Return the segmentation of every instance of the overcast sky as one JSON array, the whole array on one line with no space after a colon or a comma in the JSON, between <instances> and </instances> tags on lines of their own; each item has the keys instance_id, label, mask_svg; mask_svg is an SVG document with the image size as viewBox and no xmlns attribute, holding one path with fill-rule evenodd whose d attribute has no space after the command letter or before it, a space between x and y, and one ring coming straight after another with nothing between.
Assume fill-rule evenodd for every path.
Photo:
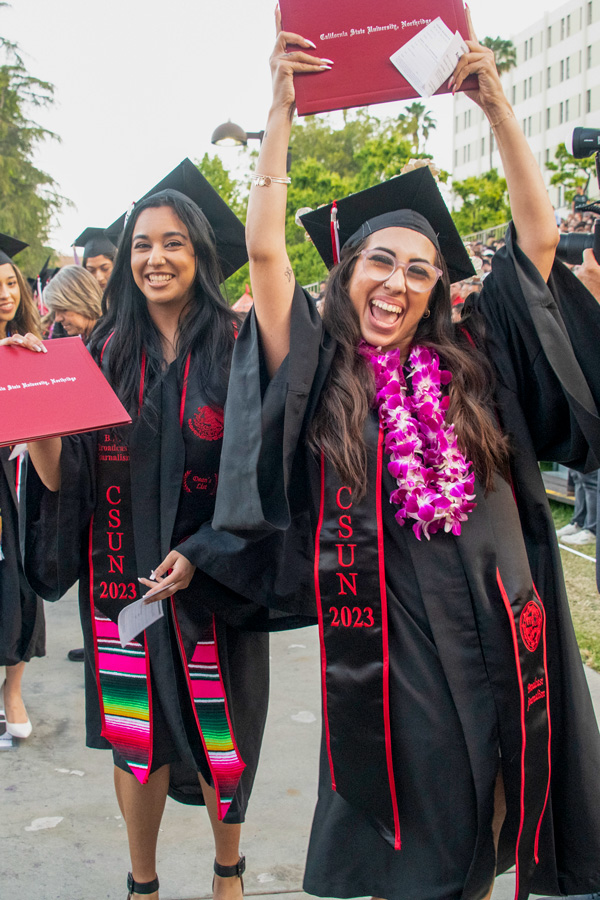
<instances>
[{"instance_id":1,"label":"overcast sky","mask_svg":"<svg viewBox=\"0 0 600 900\"><path fill-rule=\"evenodd\" d=\"M62 193L76 205L62 213L52 239L57 250L66 251L75 236L86 226L106 226L186 156L195 159L218 152L228 169L237 166L240 154L234 149L218 149L209 143L213 129L229 117L250 132L263 128L270 99L269 53L274 39L273 0L105 0L101 3L77 0L12 0L13 8L0 10L0 34L21 44L30 73L55 84L56 103L50 110L36 113L36 120L62 137L62 143L48 141L38 150L36 162L56 179ZM562 5L556 0L471 0L472 17L478 36L509 37L541 17L546 10ZM427 147L440 166L451 169L452 100L442 96L427 103L439 125ZM371 107L377 115L397 115L403 104Z\"/></svg>"}]
</instances>

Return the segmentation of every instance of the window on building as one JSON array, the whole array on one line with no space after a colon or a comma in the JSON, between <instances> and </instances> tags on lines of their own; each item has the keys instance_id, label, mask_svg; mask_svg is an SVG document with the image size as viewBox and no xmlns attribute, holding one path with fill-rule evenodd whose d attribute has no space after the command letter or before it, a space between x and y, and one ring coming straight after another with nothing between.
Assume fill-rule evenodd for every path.
<instances>
[{"instance_id":1,"label":"window on building","mask_svg":"<svg viewBox=\"0 0 600 900\"><path fill-rule=\"evenodd\" d=\"M467 149L465 145L463 148L463 164L466 163L467 159L467 155L466 153Z\"/></svg>"},{"instance_id":2,"label":"window on building","mask_svg":"<svg viewBox=\"0 0 600 900\"><path fill-rule=\"evenodd\" d=\"M527 128L527 136L531 138L532 130L532 117L530 116L528 117Z\"/></svg>"},{"instance_id":3,"label":"window on building","mask_svg":"<svg viewBox=\"0 0 600 900\"><path fill-rule=\"evenodd\" d=\"M590 1L587 4L587 23L588 25L592 24L593 18L593 7L592 0L588 0Z\"/></svg>"},{"instance_id":4,"label":"window on building","mask_svg":"<svg viewBox=\"0 0 600 900\"><path fill-rule=\"evenodd\" d=\"M560 64L560 81L563 82L565 77L565 61L561 59Z\"/></svg>"},{"instance_id":5,"label":"window on building","mask_svg":"<svg viewBox=\"0 0 600 900\"><path fill-rule=\"evenodd\" d=\"M551 126L551 109L548 107L546 110L546 129L549 129Z\"/></svg>"},{"instance_id":6,"label":"window on building","mask_svg":"<svg viewBox=\"0 0 600 900\"><path fill-rule=\"evenodd\" d=\"M458 155L458 150L455 150L454 159L454 166L457 167L458 167L458 159L459 153Z\"/></svg>"},{"instance_id":7,"label":"window on building","mask_svg":"<svg viewBox=\"0 0 600 900\"><path fill-rule=\"evenodd\" d=\"M590 113L591 111L591 90L587 90L586 93L586 113Z\"/></svg>"},{"instance_id":8,"label":"window on building","mask_svg":"<svg viewBox=\"0 0 600 900\"><path fill-rule=\"evenodd\" d=\"M527 39L524 43L524 61L527 61L528 57L528 44Z\"/></svg>"},{"instance_id":9,"label":"window on building","mask_svg":"<svg viewBox=\"0 0 600 900\"><path fill-rule=\"evenodd\" d=\"M559 124L563 124L564 120L564 103L560 101L559 108Z\"/></svg>"},{"instance_id":10,"label":"window on building","mask_svg":"<svg viewBox=\"0 0 600 900\"><path fill-rule=\"evenodd\" d=\"M566 21L566 36L569 37L571 32L571 16L567 14Z\"/></svg>"},{"instance_id":11,"label":"window on building","mask_svg":"<svg viewBox=\"0 0 600 900\"><path fill-rule=\"evenodd\" d=\"M570 79L570 57L567 57L565 61L565 75L566 79Z\"/></svg>"},{"instance_id":12,"label":"window on building","mask_svg":"<svg viewBox=\"0 0 600 900\"><path fill-rule=\"evenodd\" d=\"M530 98L532 95L532 86L533 80L531 75L528 80L528 92Z\"/></svg>"},{"instance_id":13,"label":"window on building","mask_svg":"<svg viewBox=\"0 0 600 900\"><path fill-rule=\"evenodd\" d=\"M455 132L458 132L459 130L459 117L460 116L456 115L455 120Z\"/></svg>"},{"instance_id":14,"label":"window on building","mask_svg":"<svg viewBox=\"0 0 600 900\"><path fill-rule=\"evenodd\" d=\"M551 67L547 67L547 86L548 90L552 86L551 81L552 83L551 74Z\"/></svg>"},{"instance_id":15,"label":"window on building","mask_svg":"<svg viewBox=\"0 0 600 900\"><path fill-rule=\"evenodd\" d=\"M527 132L527 120L525 117L522 122L522 129L525 136Z\"/></svg>"},{"instance_id":16,"label":"window on building","mask_svg":"<svg viewBox=\"0 0 600 900\"><path fill-rule=\"evenodd\" d=\"M546 148L545 153L545 161L546 163L550 162L550 152L549 148Z\"/></svg>"},{"instance_id":17,"label":"window on building","mask_svg":"<svg viewBox=\"0 0 600 900\"><path fill-rule=\"evenodd\" d=\"M485 154L485 138L484 136L481 140L481 156L484 156Z\"/></svg>"},{"instance_id":18,"label":"window on building","mask_svg":"<svg viewBox=\"0 0 600 900\"><path fill-rule=\"evenodd\" d=\"M592 64L592 46L588 44L587 51L587 55L586 66L588 69L591 68Z\"/></svg>"},{"instance_id":19,"label":"window on building","mask_svg":"<svg viewBox=\"0 0 600 900\"><path fill-rule=\"evenodd\" d=\"M516 85L513 85L512 88L512 105L514 106L516 103Z\"/></svg>"},{"instance_id":20,"label":"window on building","mask_svg":"<svg viewBox=\"0 0 600 900\"><path fill-rule=\"evenodd\" d=\"M570 120L569 119L569 101L568 98L565 102L565 122Z\"/></svg>"},{"instance_id":21,"label":"window on building","mask_svg":"<svg viewBox=\"0 0 600 900\"><path fill-rule=\"evenodd\" d=\"M547 46L549 49L552 45L552 26L548 26L547 31Z\"/></svg>"},{"instance_id":22,"label":"window on building","mask_svg":"<svg viewBox=\"0 0 600 900\"><path fill-rule=\"evenodd\" d=\"M470 161L471 157L471 146L469 143L467 146L467 161Z\"/></svg>"},{"instance_id":23,"label":"window on building","mask_svg":"<svg viewBox=\"0 0 600 900\"><path fill-rule=\"evenodd\" d=\"M527 79L525 79L523 83L523 98L524 100L527 99L528 94L527 93Z\"/></svg>"},{"instance_id":24,"label":"window on building","mask_svg":"<svg viewBox=\"0 0 600 900\"><path fill-rule=\"evenodd\" d=\"M560 30L560 40L564 40L565 38L565 19L563 18L561 19Z\"/></svg>"}]
</instances>

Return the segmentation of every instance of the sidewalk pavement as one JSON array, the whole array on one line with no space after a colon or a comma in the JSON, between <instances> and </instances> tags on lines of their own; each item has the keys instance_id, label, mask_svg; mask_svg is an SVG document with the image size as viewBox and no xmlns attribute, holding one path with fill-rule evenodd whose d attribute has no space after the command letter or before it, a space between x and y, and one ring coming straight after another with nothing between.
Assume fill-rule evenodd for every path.
<instances>
[{"instance_id":1,"label":"sidewalk pavement","mask_svg":"<svg viewBox=\"0 0 600 900\"><path fill-rule=\"evenodd\" d=\"M0 900L21 900L40 897L50 900L125 900L128 859L126 836L112 786L112 754L84 748L83 664L67 661L67 651L82 644L75 591L71 591L58 604L47 604L48 655L27 665L22 689L33 726L33 736L0 754ZM280 633L272 637L272 681L269 716L257 778L242 836L242 848L247 857L246 896L283 900L307 900L301 889L306 848L316 797L320 715L318 648L316 628ZM160 837L158 870L161 883L161 900L199 900L211 897L213 853L210 828L204 809L183 806L168 799ZM498 878L493 900L514 900L514 877L509 873ZM587 670L597 715L600 711L600 674Z\"/></svg>"}]
</instances>

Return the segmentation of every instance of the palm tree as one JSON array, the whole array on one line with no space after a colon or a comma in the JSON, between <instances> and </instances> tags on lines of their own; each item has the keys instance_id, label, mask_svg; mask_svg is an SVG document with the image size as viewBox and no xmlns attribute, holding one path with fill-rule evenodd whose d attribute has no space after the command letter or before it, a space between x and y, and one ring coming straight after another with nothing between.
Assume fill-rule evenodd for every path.
<instances>
[{"instance_id":1,"label":"palm tree","mask_svg":"<svg viewBox=\"0 0 600 900\"><path fill-rule=\"evenodd\" d=\"M398 117L401 133L411 138L413 144L414 152L419 154L420 146L420 135L422 135L423 141L423 149L432 130L436 128L436 122L428 111L423 103L417 101L405 107L405 112L400 114Z\"/></svg>"},{"instance_id":2,"label":"palm tree","mask_svg":"<svg viewBox=\"0 0 600 900\"><path fill-rule=\"evenodd\" d=\"M497 38L485 37L482 42L482 45L492 50L494 54L497 69L500 76L508 72L517 65L517 51L512 41L503 39L498 36ZM489 168L492 169L492 156L493 132L490 126L489 135Z\"/></svg>"}]
</instances>

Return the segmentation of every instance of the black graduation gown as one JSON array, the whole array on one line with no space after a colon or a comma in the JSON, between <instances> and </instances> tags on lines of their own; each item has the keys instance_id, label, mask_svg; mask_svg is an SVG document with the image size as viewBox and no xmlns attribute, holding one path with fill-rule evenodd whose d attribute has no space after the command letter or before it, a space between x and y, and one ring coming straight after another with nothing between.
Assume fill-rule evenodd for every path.
<instances>
[{"instance_id":1,"label":"black graduation gown","mask_svg":"<svg viewBox=\"0 0 600 900\"><path fill-rule=\"evenodd\" d=\"M225 822L243 821L258 762L268 702L268 634L238 630L217 613L227 601L232 609L231 620L252 619L253 604L218 584L202 571L201 533L209 533L208 549L218 559L218 546L227 547L227 537L215 535L209 524L215 497L222 431L193 376L193 367L188 380L182 428L179 424L181 393L175 363L148 394L158 418L139 417L123 434L123 444L128 444L135 565L136 574L147 576L171 549L178 549L198 567L188 588L174 599L184 643L194 645L210 611L214 610L221 672L233 731L241 757L246 765ZM87 745L94 748L111 747L102 734L90 606L89 523L100 502L96 459L102 431L63 438L61 491L52 494L43 487L32 465L27 474L23 537L25 565L33 584L47 600L57 600L79 578L79 601L85 649L86 728ZM210 784L212 779L195 721L169 601L162 601L165 615L146 630L152 689L153 744L152 771L164 763L171 763L170 795L181 802L196 804L203 802L197 775L199 770ZM116 765L128 768L122 756L115 752ZM95 604L101 606L97 591L93 591Z\"/></svg>"},{"instance_id":2,"label":"black graduation gown","mask_svg":"<svg viewBox=\"0 0 600 900\"><path fill-rule=\"evenodd\" d=\"M520 809L518 760L520 725L506 701L518 690L510 628L497 592L496 567L515 585L526 576L535 583L546 609L549 695L552 726L552 782L539 836L539 863L524 875L524 893L583 894L600 888L600 739L570 616L555 534L537 459L562 461L574 468L598 466L600 386L597 352L600 317L599 305L559 263L547 286L516 244L511 230L473 311L473 322L485 327L487 353L497 372L496 410L513 447L512 487L498 476L496 490L486 497L477 485L477 504L459 538L439 532L429 542L417 541L409 527L398 527L390 504L383 502L384 580L388 596L392 754L403 849L397 851L377 832L365 814L333 790L323 740L319 794L310 843L304 888L320 896L350 897L373 894L393 900L477 900L486 893L495 873L492 836L493 792L501 751L508 810L498 853L498 874L514 864ZM293 302L291 352L271 381L260 380L260 342L253 314L242 328L234 355L232 378L245 389L228 400L219 492L213 525L245 534L295 527L308 498L314 526L319 504L318 463L306 448L304 436L336 349L310 300L297 287ZM359 742L346 735L356 757L367 772ZM383 465L383 497L396 485ZM243 497L232 503L235 483L248 485ZM262 419L262 436L253 444L248 438Z\"/></svg>"},{"instance_id":3,"label":"black graduation gown","mask_svg":"<svg viewBox=\"0 0 600 900\"><path fill-rule=\"evenodd\" d=\"M45 656L45 620L42 600L36 595L27 582L23 569L19 544L18 513L18 502L15 483L16 471L16 461L9 461L10 448L2 447L0 451L0 512L2 516L2 530L1 545L4 559L0 561L0 666L10 666L29 661L33 657Z\"/></svg>"}]
</instances>

